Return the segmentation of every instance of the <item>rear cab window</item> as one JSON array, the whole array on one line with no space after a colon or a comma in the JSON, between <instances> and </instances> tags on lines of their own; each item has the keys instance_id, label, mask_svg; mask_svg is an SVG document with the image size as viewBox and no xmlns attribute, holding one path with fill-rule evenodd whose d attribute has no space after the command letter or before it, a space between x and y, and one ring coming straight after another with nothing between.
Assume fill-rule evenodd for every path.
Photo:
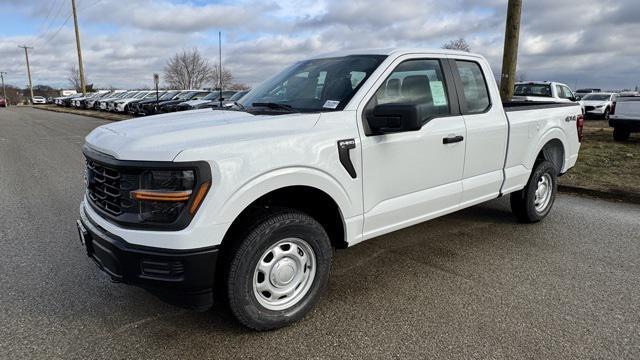
<instances>
[{"instance_id":1,"label":"rear cab window","mask_svg":"<svg viewBox=\"0 0 640 360\"><path fill-rule=\"evenodd\" d=\"M491 102L485 77L481 68L477 62L464 60L455 60L458 75L461 81L462 89L462 93L461 106L464 114L474 114L483 113L489 110L491 106Z\"/></svg>"}]
</instances>

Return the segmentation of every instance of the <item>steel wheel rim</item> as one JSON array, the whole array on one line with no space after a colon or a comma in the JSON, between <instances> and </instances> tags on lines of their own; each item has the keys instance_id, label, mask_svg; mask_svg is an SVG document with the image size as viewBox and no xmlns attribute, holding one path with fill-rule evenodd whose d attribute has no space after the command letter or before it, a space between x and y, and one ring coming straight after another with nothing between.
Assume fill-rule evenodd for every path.
<instances>
[{"instance_id":1,"label":"steel wheel rim","mask_svg":"<svg viewBox=\"0 0 640 360\"><path fill-rule=\"evenodd\" d=\"M546 210L551 201L552 194L553 190L553 180L549 174L545 173L539 179L535 193L534 204L536 211L540 213Z\"/></svg>"},{"instance_id":2,"label":"steel wheel rim","mask_svg":"<svg viewBox=\"0 0 640 360\"><path fill-rule=\"evenodd\" d=\"M312 248L306 241L298 238L287 238L279 241L268 248L259 258L255 268L252 284L255 298L266 309L275 311L287 309L299 303L309 291L313 283L316 273L316 258Z\"/></svg>"}]
</instances>

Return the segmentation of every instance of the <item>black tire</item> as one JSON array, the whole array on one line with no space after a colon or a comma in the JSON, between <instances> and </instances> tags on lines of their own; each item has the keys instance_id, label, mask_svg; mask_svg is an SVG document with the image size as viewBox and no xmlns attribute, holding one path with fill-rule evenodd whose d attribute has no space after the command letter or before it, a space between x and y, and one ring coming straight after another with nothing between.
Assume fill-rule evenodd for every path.
<instances>
[{"instance_id":1,"label":"black tire","mask_svg":"<svg viewBox=\"0 0 640 360\"><path fill-rule=\"evenodd\" d=\"M557 170L554 164L548 161L539 161L536 165L524 189L516 192L512 193L510 199L512 211L519 221L525 223L533 223L538 222L548 215L554 203L557 192ZM543 176L547 176L551 184L550 188L551 192L549 201L542 209L536 209L536 192L538 188L538 183L542 180Z\"/></svg>"},{"instance_id":2,"label":"black tire","mask_svg":"<svg viewBox=\"0 0 640 360\"><path fill-rule=\"evenodd\" d=\"M255 223L249 225L248 230L241 238L236 239L236 245L229 255L231 258L224 279L227 292L227 299L230 310L237 320L245 326L258 331L269 330L286 326L303 318L317 303L327 286L331 266L332 254L332 247L327 234L321 224L307 214L291 209L276 209L275 211L254 218ZM262 305L254 291L253 282L257 264L263 257L266 251L283 239L299 238L308 244L315 255L315 275L308 290L298 301L286 309L272 310Z\"/></svg>"},{"instance_id":3,"label":"black tire","mask_svg":"<svg viewBox=\"0 0 640 360\"><path fill-rule=\"evenodd\" d=\"M630 132L628 130L617 127L615 127L613 133L613 137L615 141L624 141L628 140L630 136Z\"/></svg>"},{"instance_id":4,"label":"black tire","mask_svg":"<svg viewBox=\"0 0 640 360\"><path fill-rule=\"evenodd\" d=\"M610 112L610 108L608 107L607 107L604 112L603 115L603 119L608 121L609 119Z\"/></svg>"}]
</instances>

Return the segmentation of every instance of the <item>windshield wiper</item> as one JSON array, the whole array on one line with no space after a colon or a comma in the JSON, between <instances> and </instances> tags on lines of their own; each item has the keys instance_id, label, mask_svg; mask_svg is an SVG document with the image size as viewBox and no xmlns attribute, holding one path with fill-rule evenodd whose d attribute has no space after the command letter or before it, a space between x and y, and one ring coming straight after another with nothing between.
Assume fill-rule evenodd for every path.
<instances>
[{"instance_id":1,"label":"windshield wiper","mask_svg":"<svg viewBox=\"0 0 640 360\"><path fill-rule=\"evenodd\" d=\"M237 101L233 101L233 105L237 106L240 110L244 110L246 109L244 105L243 105Z\"/></svg>"},{"instance_id":2,"label":"windshield wiper","mask_svg":"<svg viewBox=\"0 0 640 360\"><path fill-rule=\"evenodd\" d=\"M291 112L299 112L298 110L293 107L292 106L280 103L268 102L254 102L251 107L266 107L272 109L283 110Z\"/></svg>"}]
</instances>

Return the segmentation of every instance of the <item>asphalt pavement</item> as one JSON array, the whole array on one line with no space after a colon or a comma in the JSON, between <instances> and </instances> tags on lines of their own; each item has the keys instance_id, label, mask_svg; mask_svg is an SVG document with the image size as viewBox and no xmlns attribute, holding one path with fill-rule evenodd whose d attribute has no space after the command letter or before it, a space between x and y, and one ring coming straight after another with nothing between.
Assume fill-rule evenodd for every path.
<instances>
[{"instance_id":1,"label":"asphalt pavement","mask_svg":"<svg viewBox=\"0 0 640 360\"><path fill-rule=\"evenodd\" d=\"M95 127L107 122L92 118L25 108L0 109L0 359L39 358L86 358L91 359L162 358L297 358L382 359L395 358L640 359L640 206L560 194L550 215L541 224L518 225L509 210L508 199L500 199L336 252L329 288L318 307L299 323L277 331L257 333L244 330L224 311L194 312L167 305L141 289L111 282L86 256L78 240L75 225L83 188L83 137Z\"/></svg>"}]
</instances>

